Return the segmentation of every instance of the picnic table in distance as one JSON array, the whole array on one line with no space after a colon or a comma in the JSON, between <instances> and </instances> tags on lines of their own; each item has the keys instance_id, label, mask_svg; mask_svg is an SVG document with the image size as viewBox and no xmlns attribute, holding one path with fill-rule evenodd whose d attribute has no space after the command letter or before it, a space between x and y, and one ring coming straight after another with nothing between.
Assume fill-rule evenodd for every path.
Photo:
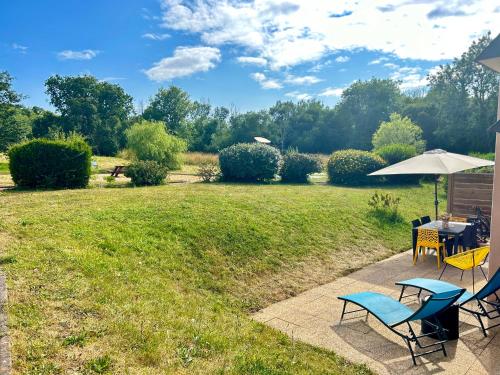
<instances>
[{"instance_id":1,"label":"picnic table in distance","mask_svg":"<svg viewBox=\"0 0 500 375\"><path fill-rule=\"evenodd\" d=\"M117 177L120 175L118 174L123 174L125 170L126 166L122 165L118 165L114 167L114 168L111 172L111 176L113 177Z\"/></svg>"}]
</instances>

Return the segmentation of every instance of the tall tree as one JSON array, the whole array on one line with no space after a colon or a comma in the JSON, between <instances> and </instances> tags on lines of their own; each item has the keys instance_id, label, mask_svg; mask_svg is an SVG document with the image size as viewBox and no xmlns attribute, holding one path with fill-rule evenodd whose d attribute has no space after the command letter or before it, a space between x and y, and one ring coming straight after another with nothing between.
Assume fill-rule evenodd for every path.
<instances>
[{"instance_id":1,"label":"tall tree","mask_svg":"<svg viewBox=\"0 0 500 375\"><path fill-rule=\"evenodd\" d=\"M129 117L133 110L132 99L119 85L99 81L94 77L88 75L75 77L55 75L49 78L45 84L47 93L50 97L51 102L61 115L62 124L65 132L77 132L86 137L96 153L106 155L113 155L118 151L119 145Z\"/></svg>"},{"instance_id":2,"label":"tall tree","mask_svg":"<svg viewBox=\"0 0 500 375\"><path fill-rule=\"evenodd\" d=\"M5 152L11 145L19 142L25 139L31 135L31 129L32 115L31 111L23 107L19 104L23 97L12 88L12 84L13 78L8 72L4 71L0 73L0 152Z\"/></svg>"},{"instance_id":3,"label":"tall tree","mask_svg":"<svg viewBox=\"0 0 500 375\"><path fill-rule=\"evenodd\" d=\"M241 114L236 114L231 117L230 122L230 144L245 142L254 142L254 137L257 136L268 138L275 144L278 142L278 137L274 131L273 133L272 120L267 110L262 110L260 111L251 111Z\"/></svg>"},{"instance_id":4,"label":"tall tree","mask_svg":"<svg viewBox=\"0 0 500 375\"><path fill-rule=\"evenodd\" d=\"M15 105L19 104L22 99L22 95L13 90L12 85L13 77L6 71L0 71L0 106L5 105Z\"/></svg>"},{"instance_id":5,"label":"tall tree","mask_svg":"<svg viewBox=\"0 0 500 375\"><path fill-rule=\"evenodd\" d=\"M422 138L423 131L419 126L412 122L410 118L401 116L400 114L394 113L390 115L390 121L386 122L382 122L380 126L374 134L372 141L374 149L379 149L385 146L396 144L414 146L417 153L422 153L425 149L425 142Z\"/></svg>"},{"instance_id":6,"label":"tall tree","mask_svg":"<svg viewBox=\"0 0 500 375\"><path fill-rule=\"evenodd\" d=\"M451 151L461 152L474 150L479 151L491 151L494 146L494 136L486 132L487 127L494 122L495 118L498 91L498 78L496 74L476 63L475 60L479 53L488 45L491 40L490 33L474 41L466 52L449 64L442 66L440 70L429 77L430 87L427 99L436 104L438 126L435 133L441 143Z\"/></svg>"},{"instance_id":7,"label":"tall tree","mask_svg":"<svg viewBox=\"0 0 500 375\"><path fill-rule=\"evenodd\" d=\"M167 89L161 87L151 100L148 107L144 111L143 117L148 120L161 121L165 123L168 131L175 135L189 140L190 134L188 117L192 110L193 105L187 93L178 87L174 86L171 86Z\"/></svg>"},{"instance_id":8,"label":"tall tree","mask_svg":"<svg viewBox=\"0 0 500 375\"><path fill-rule=\"evenodd\" d=\"M296 107L294 103L290 101L282 102L278 100L274 106L270 108L269 113L273 122L274 127L278 138L278 144L282 152L288 147L290 146L289 137L289 129L291 124L291 120L294 114Z\"/></svg>"},{"instance_id":9,"label":"tall tree","mask_svg":"<svg viewBox=\"0 0 500 375\"><path fill-rule=\"evenodd\" d=\"M373 78L368 81L358 81L354 83L343 92L341 99L337 107L338 119L346 128L348 132L345 136L349 139L349 147L367 150L371 148L371 140L372 136L382 121L387 121L391 113L399 111L401 104L402 95L398 86L397 82L390 79L381 79Z\"/></svg>"}]
</instances>

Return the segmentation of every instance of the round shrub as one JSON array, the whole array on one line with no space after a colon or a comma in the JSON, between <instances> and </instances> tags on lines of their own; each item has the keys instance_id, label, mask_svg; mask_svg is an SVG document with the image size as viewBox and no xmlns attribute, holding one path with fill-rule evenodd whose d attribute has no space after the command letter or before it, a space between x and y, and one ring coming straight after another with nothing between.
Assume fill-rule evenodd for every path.
<instances>
[{"instance_id":1,"label":"round shrub","mask_svg":"<svg viewBox=\"0 0 500 375\"><path fill-rule=\"evenodd\" d=\"M389 144L391 145L382 146L374 151L381 157L390 165L395 164L404 160L408 159L417 155L417 151L415 146L411 145L403 144ZM386 178L388 183L393 184L414 184L418 183L421 177L420 175L387 175Z\"/></svg>"},{"instance_id":2,"label":"round shrub","mask_svg":"<svg viewBox=\"0 0 500 375\"><path fill-rule=\"evenodd\" d=\"M381 157L374 153L365 151L349 149L335 152L332 154L328 162L327 168L330 183L355 186L374 184L380 181L380 178L367 176L368 174L373 172L386 166L385 162Z\"/></svg>"},{"instance_id":3,"label":"round shrub","mask_svg":"<svg viewBox=\"0 0 500 375\"><path fill-rule=\"evenodd\" d=\"M127 167L125 171L125 176L131 178L132 185L139 186L150 186L159 185L163 183L167 175L168 169L164 166L158 162L149 160L150 161L137 161Z\"/></svg>"},{"instance_id":4,"label":"round shrub","mask_svg":"<svg viewBox=\"0 0 500 375\"><path fill-rule=\"evenodd\" d=\"M381 157L390 165L397 163L415 156L417 155L416 147L412 145L398 144L392 144L383 146L375 150L375 153Z\"/></svg>"},{"instance_id":5,"label":"round shrub","mask_svg":"<svg viewBox=\"0 0 500 375\"><path fill-rule=\"evenodd\" d=\"M81 188L87 186L90 177L91 169L91 158L92 154L90 146L79 136L74 136L64 140L35 139L30 141L15 145L11 147L8 153L9 159L9 166L12 178L15 184L20 187L33 188Z\"/></svg>"},{"instance_id":6,"label":"round shrub","mask_svg":"<svg viewBox=\"0 0 500 375\"><path fill-rule=\"evenodd\" d=\"M283 158L283 163L281 169L281 177L283 182L298 182L300 183L307 182L309 174L313 173L320 172L322 168L321 161L317 156L295 152L291 152L286 154Z\"/></svg>"},{"instance_id":7,"label":"round shrub","mask_svg":"<svg viewBox=\"0 0 500 375\"><path fill-rule=\"evenodd\" d=\"M233 145L222 150L219 156L219 160L222 177L225 181L245 181L252 182L272 179L278 172L281 159L281 156L278 150L270 146L258 143L247 144L243 143Z\"/></svg>"}]
</instances>

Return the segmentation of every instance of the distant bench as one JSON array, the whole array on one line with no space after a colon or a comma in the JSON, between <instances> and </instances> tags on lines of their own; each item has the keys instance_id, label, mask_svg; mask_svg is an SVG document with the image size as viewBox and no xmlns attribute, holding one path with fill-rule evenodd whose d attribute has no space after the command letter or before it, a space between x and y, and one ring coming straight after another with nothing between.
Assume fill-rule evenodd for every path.
<instances>
[{"instance_id":1,"label":"distant bench","mask_svg":"<svg viewBox=\"0 0 500 375\"><path fill-rule=\"evenodd\" d=\"M111 172L111 176L113 177L117 177L120 175L118 174L123 174L125 172L126 166L122 165L118 165L114 167L114 168Z\"/></svg>"}]
</instances>

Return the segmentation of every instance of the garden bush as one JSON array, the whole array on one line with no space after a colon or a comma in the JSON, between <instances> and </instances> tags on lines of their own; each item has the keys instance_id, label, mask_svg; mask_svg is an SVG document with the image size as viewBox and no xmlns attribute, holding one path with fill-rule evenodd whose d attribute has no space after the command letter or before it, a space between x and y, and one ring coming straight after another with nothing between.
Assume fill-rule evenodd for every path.
<instances>
[{"instance_id":1,"label":"garden bush","mask_svg":"<svg viewBox=\"0 0 500 375\"><path fill-rule=\"evenodd\" d=\"M79 188L87 186L91 172L91 160L92 154L90 146L79 136L73 136L66 139L55 140L41 139L36 139L15 145L8 150L10 173L15 184L20 187L33 188Z\"/></svg>"},{"instance_id":2,"label":"garden bush","mask_svg":"<svg viewBox=\"0 0 500 375\"><path fill-rule=\"evenodd\" d=\"M383 146L375 150L374 152L384 159L389 165L392 165L402 161L413 157L417 155L417 151L415 146L411 145L403 144L388 144L390 145ZM385 177L389 184L417 184L422 176L420 175L390 175Z\"/></svg>"},{"instance_id":3,"label":"garden bush","mask_svg":"<svg viewBox=\"0 0 500 375\"><path fill-rule=\"evenodd\" d=\"M374 184L380 182L380 178L367 176L368 174L386 166L385 162L381 157L376 154L371 152L351 149L333 152L329 160L327 166L328 175L330 183L355 186Z\"/></svg>"},{"instance_id":4,"label":"garden bush","mask_svg":"<svg viewBox=\"0 0 500 375\"><path fill-rule=\"evenodd\" d=\"M125 176L131 178L132 185L139 186L148 186L159 185L163 183L167 175L168 171L166 167L159 163L151 160L145 161L137 161L128 166L125 171Z\"/></svg>"},{"instance_id":5,"label":"garden bush","mask_svg":"<svg viewBox=\"0 0 500 375\"><path fill-rule=\"evenodd\" d=\"M313 173L320 172L322 168L321 160L317 156L295 152L289 152L284 156L280 174L283 182L298 182L300 183L307 182L309 174Z\"/></svg>"},{"instance_id":6,"label":"garden bush","mask_svg":"<svg viewBox=\"0 0 500 375\"><path fill-rule=\"evenodd\" d=\"M419 153L423 152L425 149L426 142L422 139L423 131L419 126L412 122L410 118L402 116L396 113L390 114L390 121L381 123L379 127L372 137L372 143L375 149L378 149L384 146L392 144L402 144L413 145Z\"/></svg>"},{"instance_id":7,"label":"garden bush","mask_svg":"<svg viewBox=\"0 0 500 375\"><path fill-rule=\"evenodd\" d=\"M243 143L230 146L221 151L219 157L220 168L223 179L227 181L246 181L251 182L267 180L274 178L279 169L281 158L280 152L273 147L258 143L247 144Z\"/></svg>"},{"instance_id":8,"label":"garden bush","mask_svg":"<svg viewBox=\"0 0 500 375\"><path fill-rule=\"evenodd\" d=\"M181 164L181 153L186 151L186 142L183 140L166 132L165 126L163 122L147 121L143 121L136 123L126 131L127 143L127 148L134 155L135 159L143 161L149 160L154 161L166 167L170 170L179 169Z\"/></svg>"},{"instance_id":9,"label":"garden bush","mask_svg":"<svg viewBox=\"0 0 500 375\"><path fill-rule=\"evenodd\" d=\"M210 161L205 161L200 164L198 168L198 173L201 178L203 182L207 182L207 183L215 180L219 177L220 173L220 172L219 168L217 164Z\"/></svg>"}]
</instances>

